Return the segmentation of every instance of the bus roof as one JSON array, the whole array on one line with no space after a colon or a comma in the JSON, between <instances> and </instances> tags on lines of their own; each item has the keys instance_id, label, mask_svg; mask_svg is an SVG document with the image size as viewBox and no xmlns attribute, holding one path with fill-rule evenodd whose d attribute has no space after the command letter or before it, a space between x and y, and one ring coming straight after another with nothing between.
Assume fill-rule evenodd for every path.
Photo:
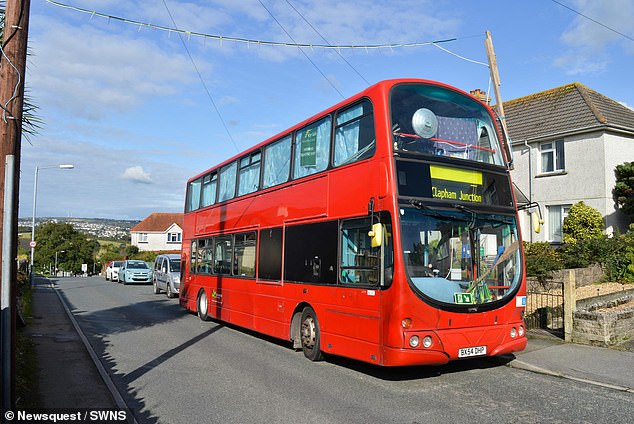
<instances>
[{"instance_id":1,"label":"bus roof","mask_svg":"<svg viewBox=\"0 0 634 424\"><path fill-rule=\"evenodd\" d=\"M457 88L444 83L432 80L413 78L403 78L399 79L389 79L378 82L372 85L352 96L342 100L336 104L315 114L292 126L274 135L251 147L246 149L227 159L197 174L189 179L188 183L209 173L211 170L218 169L232 162L250 152L258 150L267 144L289 134L294 131L301 128L317 119L334 111L347 104L367 96L376 95L377 92L382 92L387 95L392 87L398 84L405 83L423 83L437 85L458 91L482 103L478 98Z\"/></svg>"}]
</instances>

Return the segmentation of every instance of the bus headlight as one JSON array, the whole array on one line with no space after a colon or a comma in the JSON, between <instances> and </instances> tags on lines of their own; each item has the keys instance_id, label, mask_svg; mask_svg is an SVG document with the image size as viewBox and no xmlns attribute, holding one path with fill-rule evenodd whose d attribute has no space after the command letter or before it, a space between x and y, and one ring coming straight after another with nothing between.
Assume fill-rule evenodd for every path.
<instances>
[{"instance_id":1,"label":"bus headlight","mask_svg":"<svg viewBox=\"0 0 634 424\"><path fill-rule=\"evenodd\" d=\"M431 336L425 336L423 339L423 347L426 348L430 348L432 345L433 341Z\"/></svg>"},{"instance_id":2,"label":"bus headlight","mask_svg":"<svg viewBox=\"0 0 634 424\"><path fill-rule=\"evenodd\" d=\"M517 331L515 327L512 327L510 331L510 334L511 338L515 338L517 335Z\"/></svg>"},{"instance_id":3,"label":"bus headlight","mask_svg":"<svg viewBox=\"0 0 634 424\"><path fill-rule=\"evenodd\" d=\"M418 347L420 343L420 339L419 336L415 335L414 335L410 337L409 342L410 347L414 348Z\"/></svg>"},{"instance_id":4,"label":"bus headlight","mask_svg":"<svg viewBox=\"0 0 634 424\"><path fill-rule=\"evenodd\" d=\"M525 333L524 327L521 324L519 327L518 333L520 337L523 337Z\"/></svg>"}]
</instances>

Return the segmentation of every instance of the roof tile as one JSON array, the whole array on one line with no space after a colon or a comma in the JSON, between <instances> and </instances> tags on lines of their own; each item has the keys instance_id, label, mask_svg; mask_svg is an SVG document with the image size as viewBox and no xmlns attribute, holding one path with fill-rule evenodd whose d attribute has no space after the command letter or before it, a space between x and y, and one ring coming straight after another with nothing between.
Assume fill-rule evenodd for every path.
<instances>
[{"instance_id":1,"label":"roof tile","mask_svg":"<svg viewBox=\"0 0 634 424\"><path fill-rule=\"evenodd\" d=\"M509 101L504 104L507 125L511 139L519 141L537 138L551 135L554 136L583 128L607 126L624 128L634 131L634 111L623 105L591 89L580 83L576 82L559 87Z\"/></svg>"},{"instance_id":2,"label":"roof tile","mask_svg":"<svg viewBox=\"0 0 634 424\"><path fill-rule=\"evenodd\" d=\"M164 232L175 223L182 229L183 227L183 213L153 213L135 226L131 228L130 232Z\"/></svg>"}]
</instances>

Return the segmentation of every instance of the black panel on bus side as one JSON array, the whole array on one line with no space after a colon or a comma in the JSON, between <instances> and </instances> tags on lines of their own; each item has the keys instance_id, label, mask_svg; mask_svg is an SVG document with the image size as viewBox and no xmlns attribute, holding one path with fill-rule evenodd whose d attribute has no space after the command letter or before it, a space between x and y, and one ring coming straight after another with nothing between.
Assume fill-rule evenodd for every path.
<instances>
[{"instance_id":1,"label":"black panel on bus side","mask_svg":"<svg viewBox=\"0 0 634 424\"><path fill-rule=\"evenodd\" d=\"M282 228L273 228L269 229L260 230L260 243L258 261L258 276L260 279L273 280L277 281L281 280L282 256Z\"/></svg>"},{"instance_id":2,"label":"black panel on bus side","mask_svg":"<svg viewBox=\"0 0 634 424\"><path fill-rule=\"evenodd\" d=\"M291 281L324 284L337 284L337 252L339 227L337 220L327 222L290 226L286 228L285 257L285 269L284 280Z\"/></svg>"}]
</instances>

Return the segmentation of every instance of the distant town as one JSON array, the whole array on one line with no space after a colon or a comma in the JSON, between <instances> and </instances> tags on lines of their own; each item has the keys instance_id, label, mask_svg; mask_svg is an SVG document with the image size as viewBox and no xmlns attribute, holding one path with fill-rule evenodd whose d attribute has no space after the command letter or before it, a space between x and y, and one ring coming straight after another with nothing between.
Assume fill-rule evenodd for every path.
<instances>
[{"instance_id":1,"label":"distant town","mask_svg":"<svg viewBox=\"0 0 634 424\"><path fill-rule=\"evenodd\" d=\"M50 222L71 224L76 230L98 239L130 241L130 229L141 221L135 220L123 220L90 218L73 218L51 217L36 218L35 226ZM19 218L18 225L21 232L31 231L32 222L32 218Z\"/></svg>"}]
</instances>

